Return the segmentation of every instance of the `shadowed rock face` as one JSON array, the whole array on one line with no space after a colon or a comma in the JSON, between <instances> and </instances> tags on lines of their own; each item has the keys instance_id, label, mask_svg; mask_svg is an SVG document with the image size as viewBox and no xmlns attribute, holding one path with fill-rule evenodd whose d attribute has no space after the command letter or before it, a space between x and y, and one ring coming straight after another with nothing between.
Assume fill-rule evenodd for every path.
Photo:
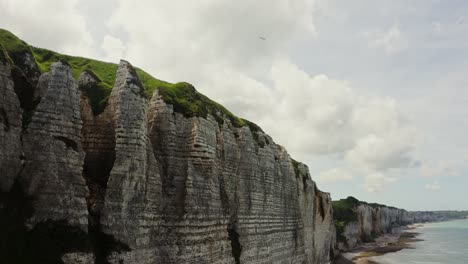
<instances>
[{"instance_id":1,"label":"shadowed rock face","mask_svg":"<svg viewBox=\"0 0 468 264\"><path fill-rule=\"evenodd\" d=\"M0 49L0 135L0 177L1 175L0 188L1 191L7 191L12 188L15 178L20 171L22 161L21 138L21 123L22 113L19 100L15 93L13 80L11 72L11 66L7 61L2 51Z\"/></svg>"},{"instance_id":2,"label":"shadowed rock face","mask_svg":"<svg viewBox=\"0 0 468 264\"><path fill-rule=\"evenodd\" d=\"M60 63L53 64L50 73L44 75L38 80L33 72L35 65L17 63L23 59L30 62L30 53L23 56L16 54L15 61L18 65L12 66L8 60L0 59L0 112L1 116L0 143L0 258L7 263L63 263L62 257L69 252L87 252L89 248L87 232L87 212L85 198L88 192L82 176L81 123L77 89L69 67ZM27 102L35 101L34 107ZM25 70L18 67L25 64ZM34 94L40 89L41 93ZM31 87L36 87L31 92ZM22 92L27 88L27 93Z\"/></svg>"},{"instance_id":3,"label":"shadowed rock face","mask_svg":"<svg viewBox=\"0 0 468 264\"><path fill-rule=\"evenodd\" d=\"M260 131L254 135L248 127L236 127L226 118L222 124L212 117L185 117L164 101L157 91L152 98L146 98L141 82L129 62L121 61L117 73L117 77L107 105L102 113L94 114L88 100L79 90L90 89L98 82L92 74L85 72L75 81L69 66L62 62L53 63L50 72L42 74L34 83L32 98L37 104L27 109L21 105L9 63L0 59L0 151L0 166L1 208L8 206L8 195L13 189L24 198L29 212L13 216L11 221L20 223L16 231L7 231L10 237L19 232L29 238L29 231L39 228L41 236L57 238L57 233L75 234L79 244L62 241L64 248L53 253L56 263L327 263L333 252L335 235L329 194L318 191L304 164L294 164L285 149L275 144L269 136ZM34 74L27 73L24 78L36 78Z\"/></svg>"}]
</instances>

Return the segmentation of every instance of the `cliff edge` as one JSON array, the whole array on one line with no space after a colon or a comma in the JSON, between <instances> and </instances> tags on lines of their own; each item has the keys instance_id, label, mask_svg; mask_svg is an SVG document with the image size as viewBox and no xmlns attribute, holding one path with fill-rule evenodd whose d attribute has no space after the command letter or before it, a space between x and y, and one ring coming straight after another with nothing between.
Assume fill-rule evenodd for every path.
<instances>
[{"instance_id":1,"label":"cliff edge","mask_svg":"<svg viewBox=\"0 0 468 264\"><path fill-rule=\"evenodd\" d=\"M6 30L0 30L0 213L0 258L8 263L292 263L328 263L334 253L335 231L330 194L319 191L306 166L292 159L285 150L253 123L235 116L223 107L199 93L188 83L171 84L156 79L125 61L115 64L64 55L30 46Z\"/></svg>"},{"instance_id":2,"label":"cliff edge","mask_svg":"<svg viewBox=\"0 0 468 264\"><path fill-rule=\"evenodd\" d=\"M397 228L414 223L418 221L412 213L402 209L379 204L360 201L353 197L347 198L332 202L333 206L333 211L337 233L337 248L341 251L348 251L366 242L371 242L380 235L391 233L393 228Z\"/></svg>"}]
</instances>

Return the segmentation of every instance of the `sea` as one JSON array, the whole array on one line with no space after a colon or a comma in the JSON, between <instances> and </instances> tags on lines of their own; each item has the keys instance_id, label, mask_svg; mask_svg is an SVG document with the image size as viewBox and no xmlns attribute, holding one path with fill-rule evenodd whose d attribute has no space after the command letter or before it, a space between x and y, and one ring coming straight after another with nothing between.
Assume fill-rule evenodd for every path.
<instances>
[{"instance_id":1,"label":"sea","mask_svg":"<svg viewBox=\"0 0 468 264\"><path fill-rule=\"evenodd\" d=\"M383 264L457 264L468 264L468 219L463 220L458 220L435 223L429 223L425 224L421 227L413 231L421 234L417 238L424 240L410 244L415 249L404 249L400 251L373 258L371 259Z\"/></svg>"}]
</instances>

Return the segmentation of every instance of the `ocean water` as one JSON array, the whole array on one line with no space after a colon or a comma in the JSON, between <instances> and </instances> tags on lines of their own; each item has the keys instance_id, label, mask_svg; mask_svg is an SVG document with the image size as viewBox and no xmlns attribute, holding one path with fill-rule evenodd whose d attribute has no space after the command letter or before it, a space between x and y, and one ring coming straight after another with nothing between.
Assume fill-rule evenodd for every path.
<instances>
[{"instance_id":1,"label":"ocean water","mask_svg":"<svg viewBox=\"0 0 468 264\"><path fill-rule=\"evenodd\" d=\"M383 264L431 264L468 264L468 219L466 220L460 220L437 223L424 224L424 226L414 231L421 234L417 237L425 241L412 243L413 249L405 249L399 252L391 253L378 257L372 259Z\"/></svg>"}]
</instances>

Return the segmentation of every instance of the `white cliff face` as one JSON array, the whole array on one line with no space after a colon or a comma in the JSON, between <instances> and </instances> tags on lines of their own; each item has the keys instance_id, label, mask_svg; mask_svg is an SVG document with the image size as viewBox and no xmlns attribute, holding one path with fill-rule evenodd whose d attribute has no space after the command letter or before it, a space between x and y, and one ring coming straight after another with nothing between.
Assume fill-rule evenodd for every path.
<instances>
[{"instance_id":1,"label":"white cliff face","mask_svg":"<svg viewBox=\"0 0 468 264\"><path fill-rule=\"evenodd\" d=\"M362 240L366 241L371 240L372 235L375 229L375 223L373 220L375 213L372 207L364 205L359 205L357 209L357 213L359 221L358 222L360 226L359 231L360 229L360 236Z\"/></svg>"},{"instance_id":2,"label":"white cliff face","mask_svg":"<svg viewBox=\"0 0 468 264\"><path fill-rule=\"evenodd\" d=\"M468 218L468 211L413 211L415 212L410 212L409 215L413 220L415 223L434 222L444 221L456 219L464 219Z\"/></svg>"},{"instance_id":3,"label":"white cliff face","mask_svg":"<svg viewBox=\"0 0 468 264\"><path fill-rule=\"evenodd\" d=\"M346 224L342 233L337 235L342 239L338 239L337 246L342 252L354 248L360 244L366 242L371 242L378 236L383 234L392 232L392 229L413 223L414 219L410 213L404 210L391 207L381 206L374 206L363 203L356 206L354 210L357 217L357 221L353 221Z\"/></svg>"},{"instance_id":4,"label":"white cliff face","mask_svg":"<svg viewBox=\"0 0 468 264\"><path fill-rule=\"evenodd\" d=\"M177 112L156 93L149 103L139 91L137 79L130 67L121 63L115 87L109 101L109 111L114 113L115 128L124 129L132 127L132 134L125 132L119 141L119 133L116 129L116 160L110 173L101 221L105 233L110 234L130 248L126 251L110 253L109 262L140 263L275 263L287 261L291 263L327 263L334 244L334 232L329 195L318 191L305 166L300 164L295 169L287 152L263 132L253 132L247 127L234 127L227 118L221 125L212 117L187 117ZM125 116L120 115L123 107L127 107ZM261 144L254 138L253 133L257 133L256 137ZM134 170L141 168L152 168L145 170ZM125 156L120 162L119 155Z\"/></svg>"},{"instance_id":5,"label":"white cliff face","mask_svg":"<svg viewBox=\"0 0 468 264\"><path fill-rule=\"evenodd\" d=\"M79 94L76 84L69 66L60 62L52 64L50 74L44 82L38 82L45 86L44 93L33 114L31 120L22 136L23 140L23 149L26 160L19 178L23 185L27 194L35 197L34 205L35 211L33 223L42 222L49 219L58 220L66 219L70 224L80 226L83 230L87 230L87 210L85 198L88 194L82 174L84 152L81 145L81 127L82 123L80 115Z\"/></svg>"},{"instance_id":6,"label":"white cliff face","mask_svg":"<svg viewBox=\"0 0 468 264\"><path fill-rule=\"evenodd\" d=\"M432 212L409 212L405 210L377 204L369 204L365 202L361 202L352 197L347 197L349 198L338 201L335 208L337 220L336 218L337 223L344 223L344 226L338 231L337 236L336 248L340 251L348 251L359 246L362 243L374 241L375 238L383 234L394 232L394 229L407 225L415 223L441 221L452 219L466 218L463 212L438 211Z\"/></svg>"},{"instance_id":7,"label":"white cliff face","mask_svg":"<svg viewBox=\"0 0 468 264\"><path fill-rule=\"evenodd\" d=\"M341 240L337 240L337 245L338 249L344 251L348 249L351 249L355 247L360 243L362 242L361 236L362 232L359 222L349 222L344 228L344 232L340 235L344 237L345 238Z\"/></svg>"},{"instance_id":8,"label":"white cliff face","mask_svg":"<svg viewBox=\"0 0 468 264\"><path fill-rule=\"evenodd\" d=\"M318 190L305 165L293 161L285 150L263 132L235 126L226 118L221 122L210 115L206 117L187 117L177 111L156 92L152 98L147 98L133 67L127 62L122 61L119 66L116 81L106 108L98 116L93 113L88 98L79 92L92 87L98 82L92 74L84 72L77 81L73 78L70 66L62 62L52 64L51 71L36 78L30 96L38 103L30 109L23 109L14 90L16 83L9 70L9 63L2 60L0 82L1 101L0 118L2 126L0 148L5 154L0 156L2 192L8 196L21 195L28 212L10 216L12 221L29 230L47 230L36 241L49 241L51 245L43 245L51 263L61 261L68 263L328 263L334 253L335 237L330 195ZM48 235L54 229L71 235L66 241L49 239ZM9 198L1 201L3 208L15 207ZM63 245L65 249L57 252L55 243ZM13 190L15 181L22 187ZM21 120L27 121L22 128Z\"/></svg>"},{"instance_id":9,"label":"white cliff face","mask_svg":"<svg viewBox=\"0 0 468 264\"><path fill-rule=\"evenodd\" d=\"M315 214L314 225L312 231L314 235L314 246L311 248L315 251L312 263L318 264L325 263L329 263L330 259L336 254L335 250L336 236L336 230L334 224L332 208L330 194L322 192L317 189L315 191Z\"/></svg>"}]
</instances>

